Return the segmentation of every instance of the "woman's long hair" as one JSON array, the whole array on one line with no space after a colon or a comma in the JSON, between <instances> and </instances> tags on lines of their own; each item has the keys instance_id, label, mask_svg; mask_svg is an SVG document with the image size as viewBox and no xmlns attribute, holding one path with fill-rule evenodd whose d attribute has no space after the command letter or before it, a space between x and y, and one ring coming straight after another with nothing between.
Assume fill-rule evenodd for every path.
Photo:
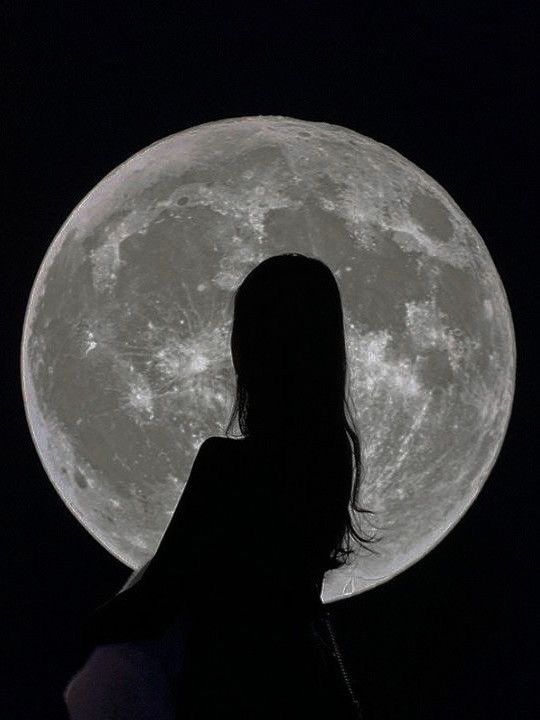
<instances>
[{"instance_id":1,"label":"woman's long hair","mask_svg":"<svg viewBox=\"0 0 540 720\"><path fill-rule=\"evenodd\" d=\"M350 405L354 407L348 385L347 362L341 296L333 273L322 260L297 253L287 253L265 259L248 274L235 292L233 325L231 336L231 351L236 377L236 390L232 412L225 431L228 437L236 419L243 437L267 436L304 438L319 446L330 446L333 438L348 456L346 465L351 471L343 481L347 482L349 503L336 544L331 553L328 569L340 568L354 550L353 541L371 552L376 552L366 546L375 539L365 537L356 525L353 512L365 514L374 512L360 506L359 496L362 482L362 463L359 436ZM339 439L348 438L348 442L339 445Z\"/></svg>"}]
</instances>

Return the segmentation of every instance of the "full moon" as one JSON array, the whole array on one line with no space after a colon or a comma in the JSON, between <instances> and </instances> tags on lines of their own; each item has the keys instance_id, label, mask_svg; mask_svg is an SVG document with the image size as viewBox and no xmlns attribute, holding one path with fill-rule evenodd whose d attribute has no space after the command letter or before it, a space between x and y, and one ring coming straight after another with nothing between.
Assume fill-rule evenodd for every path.
<instances>
[{"instance_id":1,"label":"full moon","mask_svg":"<svg viewBox=\"0 0 540 720\"><path fill-rule=\"evenodd\" d=\"M507 429L514 393L516 350L511 315L504 288L483 239L446 191L433 179L390 147L341 126L280 116L252 116L209 122L163 138L132 156L98 183L71 213L48 248L35 279L26 309L21 346L22 393L29 430L46 473L67 506L99 543L130 568L138 568L153 555L181 495L199 445L209 436L223 434L233 403L235 378L230 351L233 293L247 273L268 256L294 251L322 259L335 275L342 297L349 369L349 386L363 450L364 482L361 503L377 514L362 517L363 529L379 538L376 556L358 549L346 565L325 575L323 602L338 600L387 581L426 555L455 525L473 503L495 463Z\"/></svg>"}]
</instances>

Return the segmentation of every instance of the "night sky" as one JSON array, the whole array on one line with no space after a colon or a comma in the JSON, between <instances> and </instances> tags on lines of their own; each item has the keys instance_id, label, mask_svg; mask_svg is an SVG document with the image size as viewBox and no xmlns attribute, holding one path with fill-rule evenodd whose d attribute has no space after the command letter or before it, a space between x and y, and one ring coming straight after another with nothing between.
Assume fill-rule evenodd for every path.
<instances>
[{"instance_id":1,"label":"night sky","mask_svg":"<svg viewBox=\"0 0 540 720\"><path fill-rule=\"evenodd\" d=\"M32 442L23 407L18 363L23 320L31 287L44 253L72 209L107 173L142 148L170 134L212 120L249 115L281 115L342 125L394 148L441 184L473 223L486 244L506 289L518 342L516 393L506 440L488 480L470 510L445 539L422 560L386 584L332 605L335 627L367 720L525 719L535 716L539 662L533 662L535 606L532 587L538 495L533 468L537 435L532 396L535 282L530 250L533 246L533 179L537 186L537 169L533 164L533 93L538 81L533 45L539 30L533 3L508 3L494 16L492 4L474 3L473 11L444 10L435 3L372 4L353 19L242 19L225 21L209 16L195 25L184 15L132 8L117 16L108 10L87 12L82 2L54 12L22 2L6 4L0 76L4 122L4 176L2 292L4 448L3 498L0 507L3 542L1 718L68 718L60 694L85 658L73 635L80 617L119 589L130 572L89 535L67 509L49 481Z\"/></svg>"}]
</instances>

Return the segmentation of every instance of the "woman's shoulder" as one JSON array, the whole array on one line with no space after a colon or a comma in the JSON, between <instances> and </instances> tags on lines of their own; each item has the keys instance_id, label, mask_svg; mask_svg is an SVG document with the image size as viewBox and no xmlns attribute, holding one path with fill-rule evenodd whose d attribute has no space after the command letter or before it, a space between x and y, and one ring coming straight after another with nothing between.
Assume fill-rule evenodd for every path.
<instances>
[{"instance_id":1,"label":"woman's shoulder","mask_svg":"<svg viewBox=\"0 0 540 720\"><path fill-rule=\"evenodd\" d=\"M214 453L222 453L229 448L234 446L238 441L233 439L221 436L210 436L204 440L199 447L198 454L206 455L210 455Z\"/></svg>"},{"instance_id":2,"label":"woman's shoulder","mask_svg":"<svg viewBox=\"0 0 540 720\"><path fill-rule=\"evenodd\" d=\"M210 436L203 441L203 445L207 443L225 443L229 444L234 443L241 443L246 438L236 438L221 436Z\"/></svg>"},{"instance_id":3,"label":"woman's shoulder","mask_svg":"<svg viewBox=\"0 0 540 720\"><path fill-rule=\"evenodd\" d=\"M235 437L215 436L210 436L204 440L200 447L205 447L205 450L226 451L229 449L232 451L236 451L240 449L245 449L250 445L249 438L245 437L233 438Z\"/></svg>"},{"instance_id":4,"label":"woman's shoulder","mask_svg":"<svg viewBox=\"0 0 540 720\"><path fill-rule=\"evenodd\" d=\"M238 439L220 436L210 436L204 440L199 449L198 454L204 458L205 465L209 463L212 468L218 467L223 473L239 456L241 450L244 450L245 446L242 438Z\"/></svg>"}]
</instances>

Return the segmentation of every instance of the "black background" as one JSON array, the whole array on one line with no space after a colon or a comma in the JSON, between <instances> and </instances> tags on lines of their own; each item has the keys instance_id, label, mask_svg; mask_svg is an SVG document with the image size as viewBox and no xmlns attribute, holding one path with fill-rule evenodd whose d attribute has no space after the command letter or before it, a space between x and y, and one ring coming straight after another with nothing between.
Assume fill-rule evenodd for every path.
<instances>
[{"instance_id":1,"label":"black background","mask_svg":"<svg viewBox=\"0 0 540 720\"><path fill-rule=\"evenodd\" d=\"M84 659L72 635L80 616L117 590L130 573L80 526L56 493L39 460L25 420L19 376L19 353L23 319L32 283L44 253L71 210L112 169L145 146L169 134L208 121L244 115L282 115L346 126L391 146L436 179L456 201L483 237L505 285L515 324L518 355L516 395L505 443L481 494L453 531L420 562L382 586L333 605L336 629L363 703L366 720L533 718L538 672L531 579L535 570L533 526L537 497L532 468L536 437L532 397L533 301L536 285L532 278L533 189L538 173L533 161L535 58L533 44L539 31L532 3L509 3L494 14L493 4L473 3L473 10L445 9L438 3L361 4L355 19L299 18L223 20L209 16L195 24L186 12L168 13L154 7L89 12L84 3L64 4L61 11L20 3L3 5L7 28L3 42L4 179L2 304L3 356L7 366L2 378L5 449L1 516L3 539L1 718L66 718L60 692Z\"/></svg>"}]
</instances>

